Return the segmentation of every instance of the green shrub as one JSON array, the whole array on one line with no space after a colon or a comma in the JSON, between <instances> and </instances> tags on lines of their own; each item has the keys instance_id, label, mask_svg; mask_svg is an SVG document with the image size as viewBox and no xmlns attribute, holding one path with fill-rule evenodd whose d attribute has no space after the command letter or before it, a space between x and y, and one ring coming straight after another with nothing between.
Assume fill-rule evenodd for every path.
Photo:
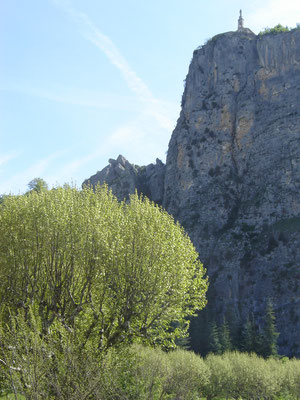
<instances>
[{"instance_id":1,"label":"green shrub","mask_svg":"<svg viewBox=\"0 0 300 400\"><path fill-rule=\"evenodd\" d=\"M177 350L167 354L169 366L167 379L164 383L164 392L172 396L172 398L188 400L197 399L200 394L204 393L204 389L209 380L209 370L204 361L201 357L191 352L183 350Z\"/></svg>"},{"instance_id":2,"label":"green shrub","mask_svg":"<svg viewBox=\"0 0 300 400\"><path fill-rule=\"evenodd\" d=\"M282 364L280 361L273 359L266 360L254 354L232 352L221 355L209 355L205 361L210 370L210 376L209 381L205 388L205 394L208 399L223 397L237 399L273 399L282 392L283 382ZM287 394L287 390L283 393Z\"/></svg>"},{"instance_id":3,"label":"green shrub","mask_svg":"<svg viewBox=\"0 0 300 400\"><path fill-rule=\"evenodd\" d=\"M235 381L232 370L232 366L228 359L225 355L218 355L210 354L205 358L205 363L209 370L209 379L204 388L204 393L207 399L212 399L216 397L221 397L225 396L229 393L230 387L235 384Z\"/></svg>"},{"instance_id":4,"label":"green shrub","mask_svg":"<svg viewBox=\"0 0 300 400\"><path fill-rule=\"evenodd\" d=\"M164 399L164 388L166 384L167 378L169 375L169 364L166 353L159 348L153 348L140 345L133 345L132 349L136 357L137 363L135 366L135 377L136 381L141 383L140 388L139 399Z\"/></svg>"},{"instance_id":5,"label":"green shrub","mask_svg":"<svg viewBox=\"0 0 300 400\"><path fill-rule=\"evenodd\" d=\"M293 359L291 360L285 360L281 361L282 365L282 374L281 395L286 399L300 399L300 360Z\"/></svg>"},{"instance_id":6,"label":"green shrub","mask_svg":"<svg viewBox=\"0 0 300 400\"><path fill-rule=\"evenodd\" d=\"M105 353L82 351L79 338L59 326L50 332L46 341L37 334L38 321L31 319L31 333L26 325L22 325L23 318L21 314L15 321L20 330L11 329L10 341L5 340L0 343L7 349L5 361L13 367L10 388L2 378L1 383L5 382L7 393L12 393L15 389L19 398L22 393L26 399L43 400L63 399L82 400L195 400L204 399L283 400L296 400L300 398L300 360L295 360L270 358L266 360L254 354L233 352L220 355L209 354L204 361L200 356L186 350L178 350L167 353L158 348L153 348L140 345L124 346L110 349Z\"/></svg>"},{"instance_id":7,"label":"green shrub","mask_svg":"<svg viewBox=\"0 0 300 400\"><path fill-rule=\"evenodd\" d=\"M234 378L234 385L231 386L228 394L235 398L241 397L244 399L271 399L280 391L280 383L278 374L278 370L271 360L266 361L255 354L249 354L234 352L232 353L228 353L224 356L232 366L232 371Z\"/></svg>"},{"instance_id":8,"label":"green shrub","mask_svg":"<svg viewBox=\"0 0 300 400\"><path fill-rule=\"evenodd\" d=\"M204 387L207 385L209 378L209 371L203 359L199 356L191 352L183 350L177 350L166 353L157 348L153 348L137 345L132 347L136 356L137 364L135 368L135 381L140 383L140 390L138 399L158 400L159 399L180 399L189 400L198 399L200 394L203 394Z\"/></svg>"}]
</instances>

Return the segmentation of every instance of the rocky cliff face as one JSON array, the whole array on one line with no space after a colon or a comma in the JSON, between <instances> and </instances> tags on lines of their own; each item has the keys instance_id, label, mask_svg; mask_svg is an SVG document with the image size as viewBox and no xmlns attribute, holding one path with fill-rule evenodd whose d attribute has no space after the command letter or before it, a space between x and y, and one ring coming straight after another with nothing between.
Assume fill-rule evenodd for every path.
<instances>
[{"instance_id":1,"label":"rocky cliff face","mask_svg":"<svg viewBox=\"0 0 300 400\"><path fill-rule=\"evenodd\" d=\"M216 36L204 46L195 50L187 76L180 117L170 140L166 167L159 163L155 166L140 168L144 172L133 172L129 193L135 187L163 205L185 227L197 249L210 277L209 301L207 310L201 314L196 325L205 333L205 326L213 319L220 322L224 316L237 323L246 319L249 312L253 313L257 322L261 323L268 298L272 299L277 319L277 327L280 332L279 343L281 352L300 356L300 121L300 31L257 36L248 30L238 32L230 32ZM205 351L205 335L199 334L192 347ZM128 192L114 181L113 190L123 198ZM113 163L102 171L101 182L108 169L114 168ZM157 181L155 175L157 169L161 169Z\"/></svg>"},{"instance_id":2,"label":"rocky cliff face","mask_svg":"<svg viewBox=\"0 0 300 400\"><path fill-rule=\"evenodd\" d=\"M170 141L166 168L164 206L185 226L197 248L203 261L207 267L211 282L210 303L217 316L233 313L237 319L245 319L249 310L254 312L258 320L262 317L267 297L273 299L280 333L279 341L284 352L299 352L300 330L299 320L300 302L299 280L300 276L300 118L300 30L289 33L258 37L253 34L236 32L219 35L194 53L187 78L180 118Z\"/></svg>"},{"instance_id":3,"label":"rocky cliff face","mask_svg":"<svg viewBox=\"0 0 300 400\"><path fill-rule=\"evenodd\" d=\"M111 189L114 195L121 201L125 199L128 200L129 196L137 190L139 194L142 193L158 204L162 204L164 188L165 165L158 159L156 159L156 164L150 164L147 166L140 166L131 164L120 154L116 160L112 159L109 160L109 165L105 167L102 171L99 171L88 179L83 182L83 185L94 185L106 183Z\"/></svg>"}]
</instances>

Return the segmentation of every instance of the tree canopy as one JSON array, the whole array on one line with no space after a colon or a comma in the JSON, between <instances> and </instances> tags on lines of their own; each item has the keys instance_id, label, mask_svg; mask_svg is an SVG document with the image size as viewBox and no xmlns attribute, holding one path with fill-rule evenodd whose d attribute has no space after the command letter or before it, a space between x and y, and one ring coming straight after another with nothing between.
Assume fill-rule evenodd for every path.
<instances>
[{"instance_id":1,"label":"tree canopy","mask_svg":"<svg viewBox=\"0 0 300 400\"><path fill-rule=\"evenodd\" d=\"M132 196L129 203L121 203L104 187L97 187L94 191L87 187L80 191L69 187L38 191L32 190L27 196L6 196L0 208L0 277L1 319L6 321L21 308L23 313L34 312L41 322L41 330L44 335L58 322L68 331L78 332L82 347L89 346L102 350L120 343L135 341L154 343L172 346L176 338L186 336L188 317L206 305L207 281L196 251L188 237L172 217L151 202L136 195Z\"/></svg>"},{"instance_id":2,"label":"tree canopy","mask_svg":"<svg viewBox=\"0 0 300 400\"><path fill-rule=\"evenodd\" d=\"M35 178L29 182L27 186L28 186L29 190L29 192L33 191L40 192L44 190L48 190L48 185L45 180L44 180L41 178Z\"/></svg>"}]
</instances>

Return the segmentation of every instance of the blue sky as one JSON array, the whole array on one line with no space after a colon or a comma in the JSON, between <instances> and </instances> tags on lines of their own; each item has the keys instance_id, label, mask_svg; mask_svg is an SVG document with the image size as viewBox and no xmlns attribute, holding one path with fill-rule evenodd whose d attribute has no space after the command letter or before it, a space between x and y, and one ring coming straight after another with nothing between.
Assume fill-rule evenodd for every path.
<instances>
[{"instance_id":1,"label":"blue sky","mask_svg":"<svg viewBox=\"0 0 300 400\"><path fill-rule=\"evenodd\" d=\"M23 193L29 181L36 177L43 177L50 186L67 182L81 185L82 181L107 165L109 159L122 154L132 163L143 165L154 162L157 157L164 161L170 137L179 115L183 84L194 49L216 34L236 29L239 9L243 10L245 25L257 33L266 26L271 27L279 23L293 27L300 21L300 1L282 0L251 1L237 0L154 0L150 1L134 0L25 0L0 0L0 193Z\"/></svg>"}]
</instances>

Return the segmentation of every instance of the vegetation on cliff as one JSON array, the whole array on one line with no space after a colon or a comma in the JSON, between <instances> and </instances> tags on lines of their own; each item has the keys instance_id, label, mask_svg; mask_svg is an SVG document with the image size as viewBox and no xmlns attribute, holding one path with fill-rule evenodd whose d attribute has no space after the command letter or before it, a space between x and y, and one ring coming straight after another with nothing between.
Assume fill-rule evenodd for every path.
<instances>
[{"instance_id":1,"label":"vegetation on cliff","mask_svg":"<svg viewBox=\"0 0 300 400\"><path fill-rule=\"evenodd\" d=\"M295 29L300 29L300 25L298 23L296 28L290 28L287 26L284 27L283 25L279 24L278 24L272 28L268 28L268 27L264 29L265 30L259 32L259 35L271 34L275 34L283 32L288 32Z\"/></svg>"}]
</instances>

